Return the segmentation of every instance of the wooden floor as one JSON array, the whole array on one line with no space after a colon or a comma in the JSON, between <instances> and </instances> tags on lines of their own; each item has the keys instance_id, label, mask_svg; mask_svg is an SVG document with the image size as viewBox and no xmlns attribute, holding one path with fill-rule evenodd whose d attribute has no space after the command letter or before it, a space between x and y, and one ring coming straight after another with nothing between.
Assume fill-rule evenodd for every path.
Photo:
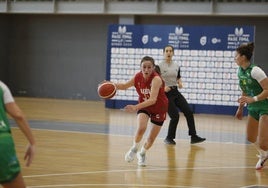
<instances>
[{"instance_id":1,"label":"wooden floor","mask_svg":"<svg viewBox=\"0 0 268 188\"><path fill-rule=\"evenodd\" d=\"M171 188L175 187L216 188L268 187L268 167L258 172L254 168L257 161L256 152L254 148L245 141L245 120L239 121L230 116L195 114L196 126L199 135L207 138L206 142L194 146L189 143L185 118L181 115L176 146L168 146L162 143L167 131L167 121L164 125L154 145L147 153L147 166L142 168L137 166L135 159L132 163L125 163L124 158L125 153L132 144L132 137L136 129L136 115L113 109L105 109L103 101L95 102L89 101L67 100L20 98L15 99L24 111L29 120L38 144L38 148L35 160L31 167L26 169L23 158L26 141L22 134L16 127L12 129L25 180L29 188L97 188L101 187L132 188L140 187L145 188Z\"/></svg>"}]
</instances>

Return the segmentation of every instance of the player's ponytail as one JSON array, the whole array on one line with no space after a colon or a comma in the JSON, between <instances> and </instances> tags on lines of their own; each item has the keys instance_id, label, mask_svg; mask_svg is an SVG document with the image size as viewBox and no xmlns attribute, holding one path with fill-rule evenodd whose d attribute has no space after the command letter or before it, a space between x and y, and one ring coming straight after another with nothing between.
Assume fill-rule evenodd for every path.
<instances>
[{"instance_id":1,"label":"player's ponytail","mask_svg":"<svg viewBox=\"0 0 268 188\"><path fill-rule=\"evenodd\" d=\"M254 50L254 43L252 42L247 44L249 51L251 51L252 54Z\"/></svg>"},{"instance_id":2,"label":"player's ponytail","mask_svg":"<svg viewBox=\"0 0 268 188\"><path fill-rule=\"evenodd\" d=\"M161 75L161 71L159 65L155 65L155 68L154 68L156 72L160 75Z\"/></svg>"}]
</instances>

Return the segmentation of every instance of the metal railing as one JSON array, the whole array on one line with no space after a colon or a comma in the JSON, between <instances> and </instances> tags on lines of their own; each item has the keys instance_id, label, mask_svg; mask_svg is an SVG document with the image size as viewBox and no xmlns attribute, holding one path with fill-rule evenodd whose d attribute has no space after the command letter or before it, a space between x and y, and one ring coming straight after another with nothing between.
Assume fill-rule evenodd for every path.
<instances>
[{"instance_id":1,"label":"metal railing","mask_svg":"<svg viewBox=\"0 0 268 188\"><path fill-rule=\"evenodd\" d=\"M268 0L0 0L0 13L32 13L69 14L106 14L129 15L206 15L210 16L221 15L259 16L268 16Z\"/></svg>"}]
</instances>

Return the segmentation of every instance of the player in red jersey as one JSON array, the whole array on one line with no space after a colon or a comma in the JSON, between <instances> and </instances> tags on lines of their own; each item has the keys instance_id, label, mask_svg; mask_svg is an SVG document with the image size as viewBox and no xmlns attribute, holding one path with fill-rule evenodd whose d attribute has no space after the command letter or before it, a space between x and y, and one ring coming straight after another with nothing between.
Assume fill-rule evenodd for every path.
<instances>
[{"instance_id":1,"label":"player in red jersey","mask_svg":"<svg viewBox=\"0 0 268 188\"><path fill-rule=\"evenodd\" d=\"M124 83L116 83L117 90L125 90L133 86L135 87L137 92L139 96L138 104L134 105L129 105L125 106L124 110L128 112L137 112L138 118L138 127L135 136L133 144L129 151L125 154L125 161L130 162L134 160L134 157L137 153L138 165L141 166L145 166L145 156L146 152L153 144L165 120L168 107L168 100L165 94L164 87L165 86L164 82L155 69L155 65L153 57L146 56L142 58L140 66L141 67L141 71L135 74L133 78L128 81ZM140 143L146 130L149 119L151 120L152 128L147 139L138 152Z\"/></svg>"}]
</instances>

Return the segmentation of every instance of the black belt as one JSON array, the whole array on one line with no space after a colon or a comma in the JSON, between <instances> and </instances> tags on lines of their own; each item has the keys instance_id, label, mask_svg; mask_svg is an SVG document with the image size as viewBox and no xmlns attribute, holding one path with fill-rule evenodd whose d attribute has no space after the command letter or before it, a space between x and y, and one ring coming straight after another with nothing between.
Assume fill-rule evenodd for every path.
<instances>
[{"instance_id":1,"label":"black belt","mask_svg":"<svg viewBox=\"0 0 268 188\"><path fill-rule=\"evenodd\" d=\"M169 86L170 89L174 89L175 90L176 89L177 91L177 86Z\"/></svg>"}]
</instances>

